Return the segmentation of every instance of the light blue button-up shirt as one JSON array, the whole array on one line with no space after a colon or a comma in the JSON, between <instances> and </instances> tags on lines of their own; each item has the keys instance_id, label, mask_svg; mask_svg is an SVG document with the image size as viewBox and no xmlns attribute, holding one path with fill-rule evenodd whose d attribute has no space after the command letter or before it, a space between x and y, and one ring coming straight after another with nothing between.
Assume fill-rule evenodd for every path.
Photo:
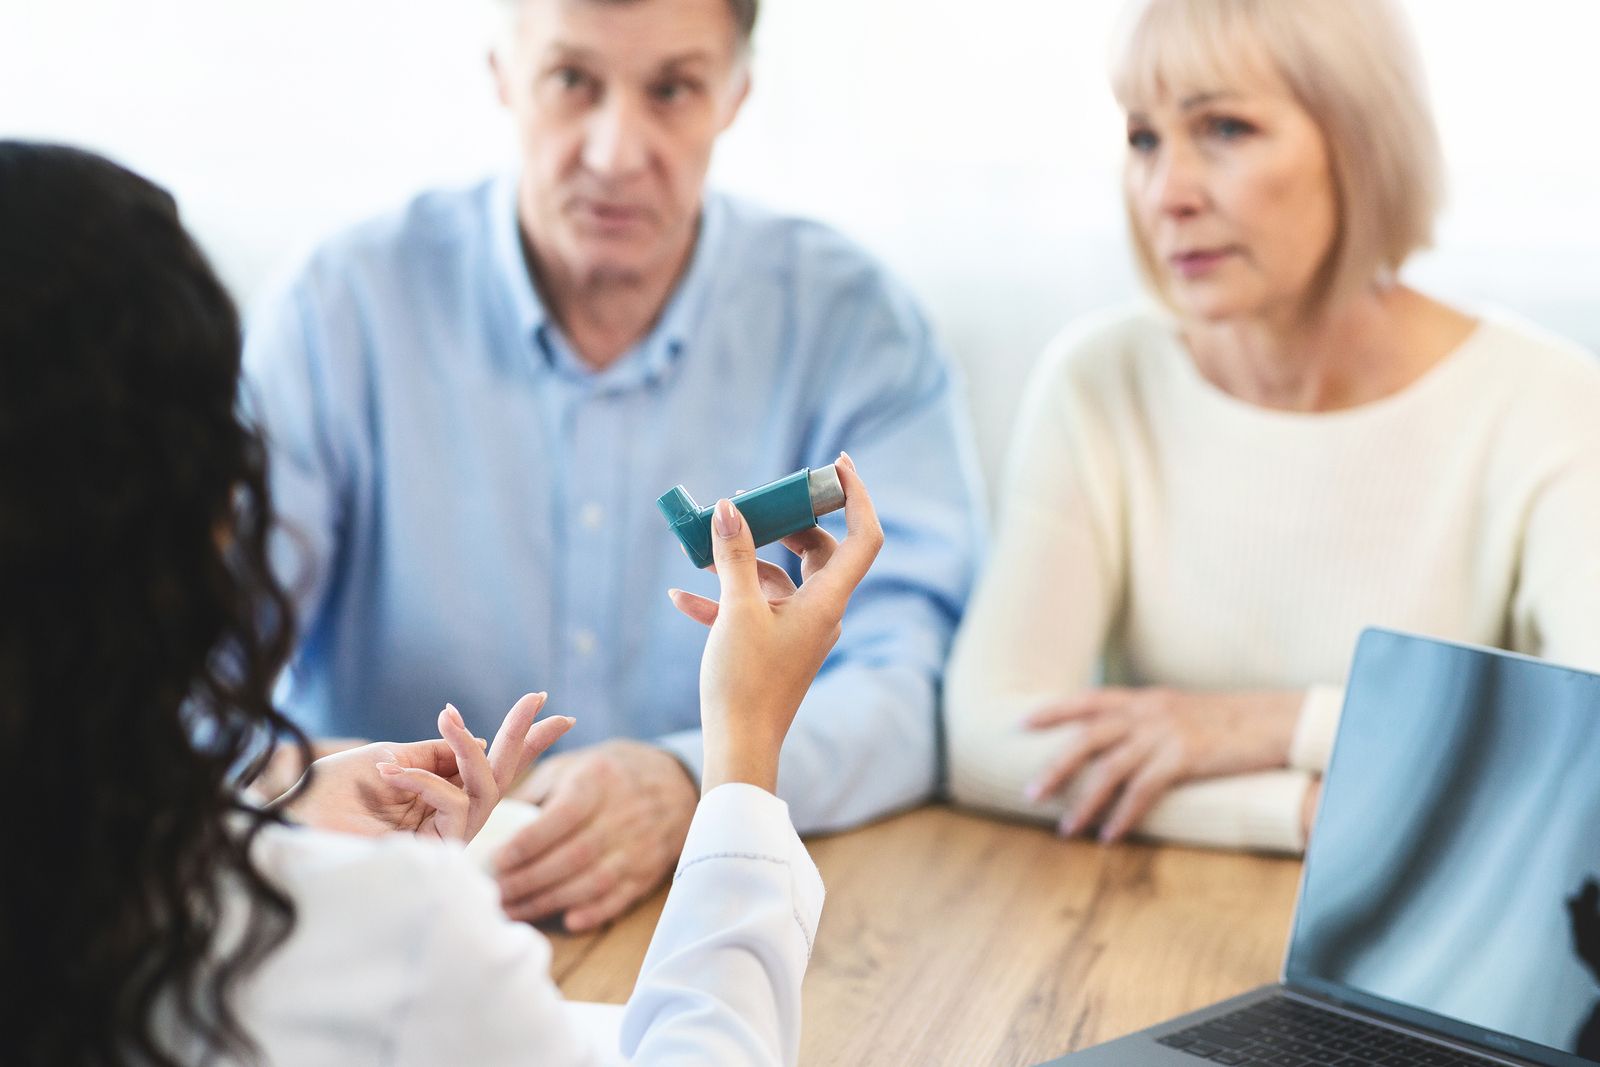
<instances>
[{"instance_id":1,"label":"light blue button-up shirt","mask_svg":"<svg viewBox=\"0 0 1600 1067\"><path fill-rule=\"evenodd\" d=\"M301 644L282 691L285 707L316 736L432 737L438 708L453 700L479 733L488 733L520 693L547 688L551 711L577 717L565 748L621 736L656 740L693 768L701 767L697 673L706 631L674 610L665 593L671 585L715 597L715 578L688 563L655 507L656 496L679 482L702 504L849 451L874 493L887 544L847 612L843 635L799 713L783 754L779 788L803 831L843 827L926 798L937 780L936 701L946 650L969 591L982 534L982 495L956 375L910 296L859 249L828 228L708 193L691 264L650 335L616 363L598 373L577 358L538 296L523 256L512 179L500 178L463 191L436 192L331 241L254 317L246 336L247 387L269 436L276 507L284 522L284 571L300 611ZM797 572L792 555L775 545L761 553ZM840 515L824 523L843 536Z\"/></svg>"}]
</instances>

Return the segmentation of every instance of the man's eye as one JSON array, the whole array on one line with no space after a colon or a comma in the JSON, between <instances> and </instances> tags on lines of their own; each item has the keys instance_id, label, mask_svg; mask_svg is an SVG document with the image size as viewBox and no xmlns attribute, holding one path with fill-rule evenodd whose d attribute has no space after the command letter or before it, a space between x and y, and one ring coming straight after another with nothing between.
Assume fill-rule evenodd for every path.
<instances>
[{"instance_id":1,"label":"man's eye","mask_svg":"<svg viewBox=\"0 0 1600 1067\"><path fill-rule=\"evenodd\" d=\"M1128 132L1128 144L1135 152L1146 153L1153 151L1157 146L1158 140L1155 134L1151 131L1143 129L1135 129Z\"/></svg>"},{"instance_id":2,"label":"man's eye","mask_svg":"<svg viewBox=\"0 0 1600 1067\"><path fill-rule=\"evenodd\" d=\"M555 71L556 80L563 90L575 90L586 86L589 81L588 76L582 71L574 67L562 67Z\"/></svg>"},{"instance_id":3,"label":"man's eye","mask_svg":"<svg viewBox=\"0 0 1600 1067\"><path fill-rule=\"evenodd\" d=\"M687 81L679 80L659 83L651 89L651 97L659 103L668 104L676 102L689 94L693 87Z\"/></svg>"}]
</instances>

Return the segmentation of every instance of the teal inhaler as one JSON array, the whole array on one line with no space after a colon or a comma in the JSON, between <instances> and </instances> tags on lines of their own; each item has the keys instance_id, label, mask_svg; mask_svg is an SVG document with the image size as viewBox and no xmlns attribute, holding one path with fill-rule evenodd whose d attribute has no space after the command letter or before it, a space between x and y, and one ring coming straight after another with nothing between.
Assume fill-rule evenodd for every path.
<instances>
[{"instance_id":1,"label":"teal inhaler","mask_svg":"<svg viewBox=\"0 0 1600 1067\"><path fill-rule=\"evenodd\" d=\"M749 525L756 546L760 547L816 525L818 517L843 508L845 495L835 467L830 465L816 469L806 468L755 489L737 494L730 499ZM712 564L711 525L714 507L698 505L680 484L664 494L656 501L671 529L696 567L704 568Z\"/></svg>"}]
</instances>

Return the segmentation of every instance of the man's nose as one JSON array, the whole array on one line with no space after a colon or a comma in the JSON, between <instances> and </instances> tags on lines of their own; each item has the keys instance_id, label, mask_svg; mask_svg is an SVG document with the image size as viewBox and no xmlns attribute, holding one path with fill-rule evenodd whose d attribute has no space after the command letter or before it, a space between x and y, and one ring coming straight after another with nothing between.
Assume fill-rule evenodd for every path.
<instances>
[{"instance_id":1,"label":"man's nose","mask_svg":"<svg viewBox=\"0 0 1600 1067\"><path fill-rule=\"evenodd\" d=\"M649 157L650 132L648 115L641 105L628 99L624 93L612 93L590 114L583 149L583 161L586 168L597 175L607 178L625 178L645 168Z\"/></svg>"}]
</instances>

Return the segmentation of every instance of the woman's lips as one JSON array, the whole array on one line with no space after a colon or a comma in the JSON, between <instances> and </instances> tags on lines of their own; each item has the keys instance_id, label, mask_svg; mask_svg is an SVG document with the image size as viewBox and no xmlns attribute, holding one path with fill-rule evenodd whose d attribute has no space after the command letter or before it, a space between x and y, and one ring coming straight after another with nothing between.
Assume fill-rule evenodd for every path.
<instances>
[{"instance_id":1,"label":"woman's lips","mask_svg":"<svg viewBox=\"0 0 1600 1067\"><path fill-rule=\"evenodd\" d=\"M1213 270L1234 253L1234 249L1226 248L1196 250L1175 254L1169 257L1168 261L1174 271L1185 278L1193 278L1201 276Z\"/></svg>"}]
</instances>

